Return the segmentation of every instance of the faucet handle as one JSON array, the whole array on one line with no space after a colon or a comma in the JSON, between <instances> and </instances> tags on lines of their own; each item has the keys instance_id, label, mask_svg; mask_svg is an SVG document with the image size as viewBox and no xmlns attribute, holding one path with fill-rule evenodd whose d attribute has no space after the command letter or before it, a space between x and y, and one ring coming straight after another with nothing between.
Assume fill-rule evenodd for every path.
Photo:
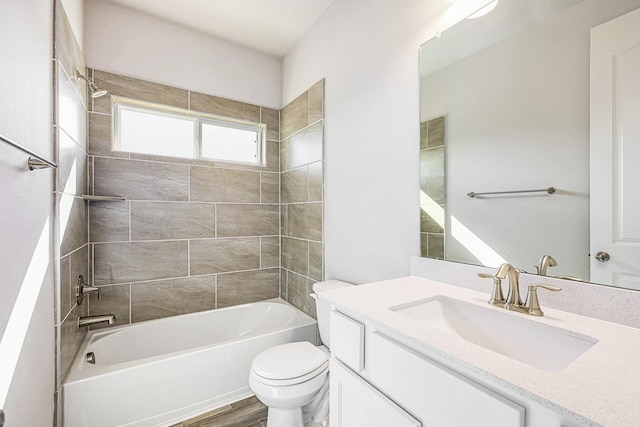
<instances>
[{"instance_id":1,"label":"faucet handle","mask_svg":"<svg viewBox=\"0 0 640 427\"><path fill-rule=\"evenodd\" d=\"M501 282L501 278L494 275L483 273L477 273L478 277L488 279L492 279L494 282L494 287L490 298L488 302L492 305L500 307L504 307L505 301L502 290Z\"/></svg>"},{"instance_id":2,"label":"faucet handle","mask_svg":"<svg viewBox=\"0 0 640 427\"><path fill-rule=\"evenodd\" d=\"M542 284L532 284L528 286L528 295L525 304L528 314L535 316L543 316L544 314L541 310L537 294L537 289L541 288L552 291L560 291L563 289L557 286Z\"/></svg>"}]
</instances>

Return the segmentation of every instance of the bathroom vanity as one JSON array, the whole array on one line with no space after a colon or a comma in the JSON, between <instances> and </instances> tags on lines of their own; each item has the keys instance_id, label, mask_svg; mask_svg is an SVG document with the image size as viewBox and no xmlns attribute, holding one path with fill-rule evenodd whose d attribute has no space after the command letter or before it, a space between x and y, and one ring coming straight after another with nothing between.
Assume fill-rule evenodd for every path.
<instances>
[{"instance_id":1,"label":"bathroom vanity","mask_svg":"<svg viewBox=\"0 0 640 427\"><path fill-rule=\"evenodd\" d=\"M331 365L331 425L335 427L371 426L496 427L525 427L634 426L640 418L640 368L634 355L640 347L640 330L544 307L545 317L533 317L487 304L487 294L418 277L406 277L327 292L322 295L334 306L331 315L332 356Z\"/></svg>"}]
</instances>

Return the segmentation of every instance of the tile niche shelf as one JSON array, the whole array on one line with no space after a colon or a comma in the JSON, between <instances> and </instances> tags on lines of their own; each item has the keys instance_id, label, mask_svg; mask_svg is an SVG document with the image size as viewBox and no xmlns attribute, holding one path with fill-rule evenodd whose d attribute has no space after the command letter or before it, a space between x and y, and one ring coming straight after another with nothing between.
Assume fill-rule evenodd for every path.
<instances>
[{"instance_id":1,"label":"tile niche shelf","mask_svg":"<svg viewBox=\"0 0 640 427\"><path fill-rule=\"evenodd\" d=\"M122 196L107 196L89 195L83 194L81 199L88 201L112 202L127 201L127 198Z\"/></svg>"}]
</instances>

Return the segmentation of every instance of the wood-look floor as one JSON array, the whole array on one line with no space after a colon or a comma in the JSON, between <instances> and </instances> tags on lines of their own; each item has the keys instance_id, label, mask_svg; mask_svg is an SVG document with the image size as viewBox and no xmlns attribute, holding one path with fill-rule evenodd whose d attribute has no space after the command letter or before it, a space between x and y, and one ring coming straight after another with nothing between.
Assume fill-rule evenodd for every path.
<instances>
[{"instance_id":1,"label":"wood-look floor","mask_svg":"<svg viewBox=\"0 0 640 427\"><path fill-rule=\"evenodd\" d=\"M201 415L181 422L171 427L266 427L268 408L254 396L249 398L233 403Z\"/></svg>"}]
</instances>

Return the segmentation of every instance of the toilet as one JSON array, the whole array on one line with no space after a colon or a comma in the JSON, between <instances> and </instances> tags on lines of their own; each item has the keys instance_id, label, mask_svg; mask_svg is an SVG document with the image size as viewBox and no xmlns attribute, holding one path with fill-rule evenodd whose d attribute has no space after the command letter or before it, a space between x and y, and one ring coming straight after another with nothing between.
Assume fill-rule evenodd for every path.
<instances>
[{"instance_id":1,"label":"toilet","mask_svg":"<svg viewBox=\"0 0 640 427\"><path fill-rule=\"evenodd\" d=\"M320 335L324 346L317 347L306 341L283 344L267 349L256 356L252 363L248 384L258 399L268 407L268 416L267 427L304 427L306 422L319 426L328 426L329 398L329 365L330 349L329 326L330 304L318 298L318 294L324 291L353 286L349 283L333 280L314 284L312 297L316 300L316 308Z\"/></svg>"}]
</instances>

